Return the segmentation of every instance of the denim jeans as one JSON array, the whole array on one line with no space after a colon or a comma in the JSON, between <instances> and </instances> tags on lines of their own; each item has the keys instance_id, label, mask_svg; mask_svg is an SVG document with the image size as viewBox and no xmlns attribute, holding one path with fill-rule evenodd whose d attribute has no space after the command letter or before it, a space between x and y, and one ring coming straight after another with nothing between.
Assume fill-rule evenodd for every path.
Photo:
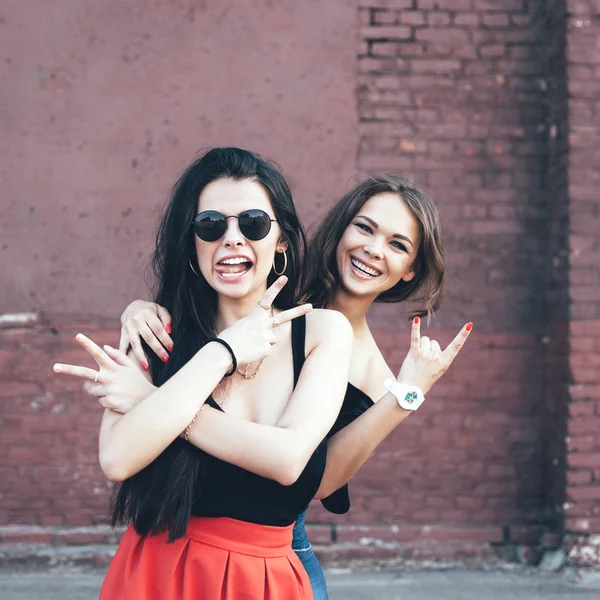
<instances>
[{"instance_id":1,"label":"denim jeans","mask_svg":"<svg viewBox=\"0 0 600 600\"><path fill-rule=\"evenodd\" d=\"M314 600L328 600L326 584L323 572L316 556L313 551L305 530L305 517L306 511L299 516L294 525L292 547L301 561L309 577L314 597Z\"/></svg>"}]
</instances>

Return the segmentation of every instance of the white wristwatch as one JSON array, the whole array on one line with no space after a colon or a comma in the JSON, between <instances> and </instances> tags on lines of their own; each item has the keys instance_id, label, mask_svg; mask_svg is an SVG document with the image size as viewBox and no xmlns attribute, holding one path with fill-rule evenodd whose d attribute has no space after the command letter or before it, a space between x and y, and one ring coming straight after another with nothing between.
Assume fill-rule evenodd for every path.
<instances>
[{"instance_id":1,"label":"white wristwatch","mask_svg":"<svg viewBox=\"0 0 600 600\"><path fill-rule=\"evenodd\" d=\"M384 383L385 389L396 397L400 406L406 410L413 411L418 409L424 401L425 398L420 388L416 386L400 383L395 380L387 379Z\"/></svg>"}]
</instances>

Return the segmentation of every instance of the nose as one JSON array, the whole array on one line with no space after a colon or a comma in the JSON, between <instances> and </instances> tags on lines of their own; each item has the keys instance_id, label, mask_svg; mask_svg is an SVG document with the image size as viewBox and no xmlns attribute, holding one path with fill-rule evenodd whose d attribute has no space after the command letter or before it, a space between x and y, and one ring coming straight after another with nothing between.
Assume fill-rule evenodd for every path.
<instances>
[{"instance_id":1,"label":"nose","mask_svg":"<svg viewBox=\"0 0 600 600\"><path fill-rule=\"evenodd\" d=\"M223 237L223 245L228 248L244 246L245 244L245 240L244 236L240 233L238 218L227 218L227 229Z\"/></svg>"},{"instance_id":2,"label":"nose","mask_svg":"<svg viewBox=\"0 0 600 600\"><path fill-rule=\"evenodd\" d=\"M383 248L381 240L378 240L375 235L369 242L368 244L365 244L364 249L365 253L374 259L383 259Z\"/></svg>"}]
</instances>

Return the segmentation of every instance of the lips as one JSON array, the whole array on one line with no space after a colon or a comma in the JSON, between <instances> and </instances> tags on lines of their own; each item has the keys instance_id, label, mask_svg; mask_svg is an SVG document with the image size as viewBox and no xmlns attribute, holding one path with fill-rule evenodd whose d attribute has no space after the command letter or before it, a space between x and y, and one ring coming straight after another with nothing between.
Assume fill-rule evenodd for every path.
<instances>
[{"instance_id":1,"label":"lips","mask_svg":"<svg viewBox=\"0 0 600 600\"><path fill-rule=\"evenodd\" d=\"M372 279L377 277L381 275L383 272L366 263L352 256L350 256L351 267L353 272L362 279Z\"/></svg>"},{"instance_id":2,"label":"lips","mask_svg":"<svg viewBox=\"0 0 600 600\"><path fill-rule=\"evenodd\" d=\"M229 281L239 280L251 270L253 266L253 262L249 257L242 255L234 255L224 257L215 264L214 269L218 276L223 279Z\"/></svg>"}]
</instances>

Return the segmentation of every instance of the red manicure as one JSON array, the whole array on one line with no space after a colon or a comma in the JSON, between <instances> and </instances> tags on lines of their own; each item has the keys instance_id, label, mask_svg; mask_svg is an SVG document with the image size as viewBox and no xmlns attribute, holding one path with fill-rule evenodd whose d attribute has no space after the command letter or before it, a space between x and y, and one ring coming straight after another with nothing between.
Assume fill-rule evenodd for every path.
<instances>
[{"instance_id":1,"label":"red manicure","mask_svg":"<svg viewBox=\"0 0 600 600\"><path fill-rule=\"evenodd\" d=\"M171 334L172 330L171 324L167 324L166 327L165 327L168 334Z\"/></svg>"},{"instance_id":2,"label":"red manicure","mask_svg":"<svg viewBox=\"0 0 600 600\"><path fill-rule=\"evenodd\" d=\"M172 351L173 347L173 344L169 344L171 345L168 345L167 349L170 351L168 352Z\"/></svg>"},{"instance_id":3,"label":"red manicure","mask_svg":"<svg viewBox=\"0 0 600 600\"><path fill-rule=\"evenodd\" d=\"M168 360L168 356L162 356L161 359L165 364Z\"/></svg>"},{"instance_id":4,"label":"red manicure","mask_svg":"<svg viewBox=\"0 0 600 600\"><path fill-rule=\"evenodd\" d=\"M149 366L147 362L143 361L141 364L142 368L147 371L149 368Z\"/></svg>"},{"instance_id":5,"label":"red manicure","mask_svg":"<svg viewBox=\"0 0 600 600\"><path fill-rule=\"evenodd\" d=\"M470 322L466 325L466 329L469 333L470 332L473 326L474 325Z\"/></svg>"},{"instance_id":6,"label":"red manicure","mask_svg":"<svg viewBox=\"0 0 600 600\"><path fill-rule=\"evenodd\" d=\"M414 323L417 324L419 324L420 320L418 316L417 315L414 319Z\"/></svg>"}]
</instances>

